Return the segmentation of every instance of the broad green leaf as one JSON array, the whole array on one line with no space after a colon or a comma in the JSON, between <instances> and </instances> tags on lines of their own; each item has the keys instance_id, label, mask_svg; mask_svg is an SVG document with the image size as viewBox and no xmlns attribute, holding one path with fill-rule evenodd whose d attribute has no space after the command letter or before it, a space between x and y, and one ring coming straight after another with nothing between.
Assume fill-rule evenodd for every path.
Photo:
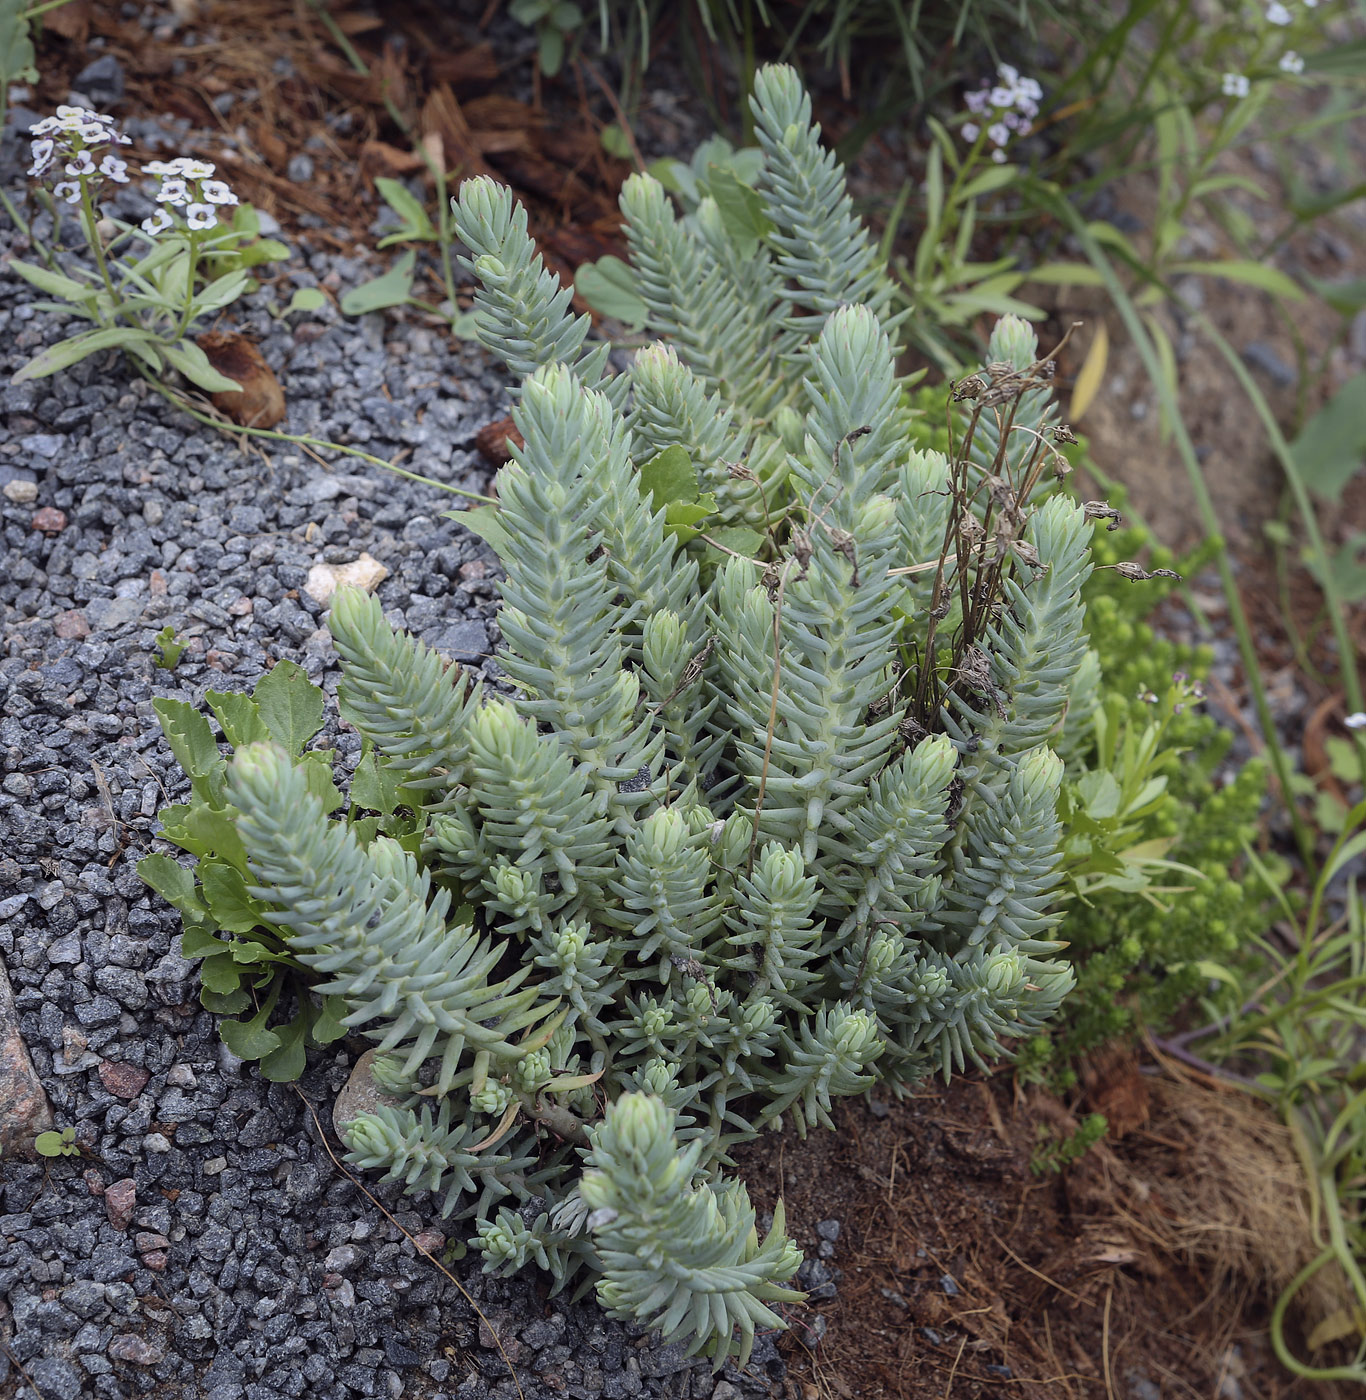
<instances>
[{"instance_id":1,"label":"broad green leaf","mask_svg":"<svg viewBox=\"0 0 1366 1400\"><path fill-rule=\"evenodd\" d=\"M39 290L72 302L82 302L97 294L97 289L90 284L78 281L37 265L13 259L8 264L9 268Z\"/></svg>"},{"instance_id":2,"label":"broad green leaf","mask_svg":"<svg viewBox=\"0 0 1366 1400\"><path fill-rule=\"evenodd\" d=\"M253 693L261 717L274 740L293 756L300 754L304 746L322 727L324 704L321 690L309 681L303 669L289 659L282 659L258 682Z\"/></svg>"},{"instance_id":3,"label":"broad green leaf","mask_svg":"<svg viewBox=\"0 0 1366 1400\"><path fill-rule=\"evenodd\" d=\"M190 838L201 847L201 854L214 854L245 872L247 868L247 854L234 820L238 814L233 807L213 808L203 801L191 804L183 823L184 829Z\"/></svg>"},{"instance_id":4,"label":"broad green leaf","mask_svg":"<svg viewBox=\"0 0 1366 1400\"><path fill-rule=\"evenodd\" d=\"M118 348L129 350L143 347L154 338L150 332L126 327L115 327L86 333L63 341L46 349L20 369L13 377L11 382L17 383L49 376L103 350Z\"/></svg>"},{"instance_id":5,"label":"broad green leaf","mask_svg":"<svg viewBox=\"0 0 1366 1400\"><path fill-rule=\"evenodd\" d=\"M235 1015L250 1005L250 996L246 989L238 986L227 992L216 992L206 987L201 989L200 1000L201 1004L212 1013L221 1016Z\"/></svg>"},{"instance_id":6,"label":"broad green leaf","mask_svg":"<svg viewBox=\"0 0 1366 1400\"><path fill-rule=\"evenodd\" d=\"M701 531L701 522L717 511L717 502L714 495L709 492L702 495L694 502L674 502L665 509L665 526L680 542L685 543L696 537Z\"/></svg>"},{"instance_id":7,"label":"broad green leaf","mask_svg":"<svg viewBox=\"0 0 1366 1400\"><path fill-rule=\"evenodd\" d=\"M507 553L511 544L511 539L502 520L500 510L494 506L485 505L466 511L445 512L446 517L459 523L472 533L485 541L500 559Z\"/></svg>"},{"instance_id":8,"label":"broad green leaf","mask_svg":"<svg viewBox=\"0 0 1366 1400\"><path fill-rule=\"evenodd\" d=\"M1028 270L1025 275L1025 281L1070 286L1105 286L1105 280L1102 274L1089 264L1058 261L1048 263Z\"/></svg>"},{"instance_id":9,"label":"broad green leaf","mask_svg":"<svg viewBox=\"0 0 1366 1400\"><path fill-rule=\"evenodd\" d=\"M143 881L183 914L202 916L205 910L196 893L194 874L167 855L152 852L138 863L138 872Z\"/></svg>"},{"instance_id":10,"label":"broad green leaf","mask_svg":"<svg viewBox=\"0 0 1366 1400\"><path fill-rule=\"evenodd\" d=\"M181 939L181 955L187 959L192 959L219 956L228 950L224 940L218 937L201 923L185 926Z\"/></svg>"},{"instance_id":11,"label":"broad green leaf","mask_svg":"<svg viewBox=\"0 0 1366 1400\"><path fill-rule=\"evenodd\" d=\"M1344 383L1324 407L1309 420L1291 445L1290 450L1304 483L1315 494L1326 501L1337 502L1349 481L1361 469L1366 458L1366 372L1361 372Z\"/></svg>"},{"instance_id":12,"label":"broad green leaf","mask_svg":"<svg viewBox=\"0 0 1366 1400\"><path fill-rule=\"evenodd\" d=\"M384 275L349 290L342 296L340 306L344 315L357 316L402 304L410 300L413 282L416 256L415 250L407 250Z\"/></svg>"},{"instance_id":13,"label":"broad green leaf","mask_svg":"<svg viewBox=\"0 0 1366 1400\"><path fill-rule=\"evenodd\" d=\"M707 532L710 538L727 549L745 557L755 557L763 546L764 537L758 532L745 527L727 527Z\"/></svg>"},{"instance_id":14,"label":"broad green leaf","mask_svg":"<svg viewBox=\"0 0 1366 1400\"><path fill-rule=\"evenodd\" d=\"M240 988L242 973L226 948L223 953L205 957L200 966L201 983L205 989L220 995L229 995Z\"/></svg>"},{"instance_id":15,"label":"broad green leaf","mask_svg":"<svg viewBox=\"0 0 1366 1400\"><path fill-rule=\"evenodd\" d=\"M618 320L632 331L641 330L649 317L648 307L638 291L635 274L622 259L609 255L596 261L582 264L575 275L574 285L577 292L597 314Z\"/></svg>"},{"instance_id":16,"label":"broad green leaf","mask_svg":"<svg viewBox=\"0 0 1366 1400\"><path fill-rule=\"evenodd\" d=\"M208 691L205 698L223 730L228 743L234 748L241 748L250 743L266 741L272 736L261 715L259 709L252 697L240 692L224 692Z\"/></svg>"},{"instance_id":17,"label":"broad green leaf","mask_svg":"<svg viewBox=\"0 0 1366 1400\"><path fill-rule=\"evenodd\" d=\"M1018 180L1020 172L1012 165L1001 165L992 167L970 181L959 194L958 201L964 203L994 192Z\"/></svg>"},{"instance_id":18,"label":"broad green leaf","mask_svg":"<svg viewBox=\"0 0 1366 1400\"><path fill-rule=\"evenodd\" d=\"M1178 273L1193 273L1219 277L1253 286L1291 300L1304 300L1305 293L1300 286L1284 273L1270 265L1249 260L1216 260L1174 263L1171 271Z\"/></svg>"},{"instance_id":19,"label":"broad green leaf","mask_svg":"<svg viewBox=\"0 0 1366 1400\"><path fill-rule=\"evenodd\" d=\"M310 794L318 799L325 813L329 815L343 805L344 799L333 778L333 756L331 750L312 750L302 756L301 767L306 779Z\"/></svg>"},{"instance_id":20,"label":"broad green leaf","mask_svg":"<svg viewBox=\"0 0 1366 1400\"><path fill-rule=\"evenodd\" d=\"M1366 307L1366 277L1334 282L1311 277L1307 279L1315 293L1341 314L1351 316Z\"/></svg>"},{"instance_id":21,"label":"broad green leaf","mask_svg":"<svg viewBox=\"0 0 1366 1400\"><path fill-rule=\"evenodd\" d=\"M336 996L323 996L321 1000L321 1006L315 1013L309 1027L309 1036L315 1045L326 1045L345 1036L349 1028L343 1023L343 1019L348 1013L348 1008L343 998Z\"/></svg>"},{"instance_id":22,"label":"broad green leaf","mask_svg":"<svg viewBox=\"0 0 1366 1400\"><path fill-rule=\"evenodd\" d=\"M275 1029L280 1045L261 1059L260 1070L263 1077L273 1082L290 1082L299 1078L305 1068L306 1060L305 1042L307 1030L306 1016L299 1014L291 1022Z\"/></svg>"},{"instance_id":23,"label":"broad green leaf","mask_svg":"<svg viewBox=\"0 0 1366 1400\"><path fill-rule=\"evenodd\" d=\"M327 303L327 296L319 287L302 287L296 289L286 310L286 315L295 312L310 312L323 308Z\"/></svg>"},{"instance_id":24,"label":"broad green leaf","mask_svg":"<svg viewBox=\"0 0 1366 1400\"><path fill-rule=\"evenodd\" d=\"M153 708L158 717L169 747L179 764L191 781L194 791L203 801L216 804L221 801L223 775L225 767L207 719L196 709L185 702L165 697L158 697L153 700Z\"/></svg>"},{"instance_id":25,"label":"broad green leaf","mask_svg":"<svg viewBox=\"0 0 1366 1400\"><path fill-rule=\"evenodd\" d=\"M431 241L437 239L437 232L423 204L398 180L381 176L375 180L376 189L384 200L404 220L404 229L385 236L377 246L383 248L397 241L414 240Z\"/></svg>"},{"instance_id":26,"label":"broad green leaf","mask_svg":"<svg viewBox=\"0 0 1366 1400\"><path fill-rule=\"evenodd\" d=\"M265 908L249 895L246 879L236 867L219 860L204 860L199 869L205 898L211 918L224 931L236 933L248 933L259 926Z\"/></svg>"},{"instance_id":27,"label":"broad green leaf","mask_svg":"<svg viewBox=\"0 0 1366 1400\"><path fill-rule=\"evenodd\" d=\"M1346 42L1337 43L1316 53L1305 55L1305 72L1339 76L1358 76L1366 73L1366 39L1357 39Z\"/></svg>"},{"instance_id":28,"label":"broad green leaf","mask_svg":"<svg viewBox=\"0 0 1366 1400\"><path fill-rule=\"evenodd\" d=\"M742 256L752 256L761 241L773 231L774 225L764 212L762 197L753 189L743 184L733 171L727 168L712 166L707 173L707 182L727 233L737 245Z\"/></svg>"},{"instance_id":29,"label":"broad green leaf","mask_svg":"<svg viewBox=\"0 0 1366 1400\"><path fill-rule=\"evenodd\" d=\"M240 938L233 940L230 948L231 954L236 963L246 966L283 963L290 961L289 955L277 952L262 943L250 938Z\"/></svg>"},{"instance_id":30,"label":"broad green leaf","mask_svg":"<svg viewBox=\"0 0 1366 1400\"><path fill-rule=\"evenodd\" d=\"M248 275L246 271L239 268L216 279L193 297L193 315L200 316L222 309L238 299L246 289Z\"/></svg>"},{"instance_id":31,"label":"broad green leaf","mask_svg":"<svg viewBox=\"0 0 1366 1400\"><path fill-rule=\"evenodd\" d=\"M280 1037L273 1031L267 1028L264 1023L266 1013L262 1012L250 1021L223 1020L219 1028L222 1041L238 1059L245 1060L259 1059L278 1049L281 1043Z\"/></svg>"},{"instance_id":32,"label":"broad green leaf","mask_svg":"<svg viewBox=\"0 0 1366 1400\"><path fill-rule=\"evenodd\" d=\"M550 24L541 26L539 38L538 63L541 73L547 77L555 77L559 72L563 62L565 51L564 35Z\"/></svg>"},{"instance_id":33,"label":"broad green leaf","mask_svg":"<svg viewBox=\"0 0 1366 1400\"><path fill-rule=\"evenodd\" d=\"M1078 792L1084 804L1086 815L1096 821L1103 821L1117 815L1122 794L1119 783L1110 772L1102 770L1083 774L1076 784Z\"/></svg>"},{"instance_id":34,"label":"broad green leaf","mask_svg":"<svg viewBox=\"0 0 1366 1400\"><path fill-rule=\"evenodd\" d=\"M373 750L363 757L355 770L350 787L350 800L354 807L387 815L391 814L398 804L398 793L404 781L402 774L381 763Z\"/></svg>"},{"instance_id":35,"label":"broad green leaf","mask_svg":"<svg viewBox=\"0 0 1366 1400\"><path fill-rule=\"evenodd\" d=\"M642 465L639 470L639 490L655 511L675 502L691 503L697 500L699 489L696 471L686 450L681 445L671 445Z\"/></svg>"},{"instance_id":36,"label":"broad green leaf","mask_svg":"<svg viewBox=\"0 0 1366 1400\"><path fill-rule=\"evenodd\" d=\"M161 809L158 816L162 826L161 834L163 838L179 846L191 854L201 857L210 853L210 849L186 826L193 804L172 804Z\"/></svg>"},{"instance_id":37,"label":"broad green leaf","mask_svg":"<svg viewBox=\"0 0 1366 1400\"><path fill-rule=\"evenodd\" d=\"M630 140L620 123L613 123L603 128L600 134L601 144L608 155L620 160L629 160L632 152Z\"/></svg>"},{"instance_id":38,"label":"broad green leaf","mask_svg":"<svg viewBox=\"0 0 1366 1400\"><path fill-rule=\"evenodd\" d=\"M198 387L212 393L242 392L242 384L222 374L213 367L204 351L193 341L183 340L175 344L164 344L159 348L167 361L187 379Z\"/></svg>"}]
</instances>

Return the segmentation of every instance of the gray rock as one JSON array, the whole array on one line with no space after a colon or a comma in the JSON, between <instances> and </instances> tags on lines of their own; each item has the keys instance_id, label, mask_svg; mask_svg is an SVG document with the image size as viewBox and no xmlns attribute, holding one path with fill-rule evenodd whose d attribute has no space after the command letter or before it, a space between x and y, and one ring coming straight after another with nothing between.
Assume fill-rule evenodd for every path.
<instances>
[{"instance_id":1,"label":"gray rock","mask_svg":"<svg viewBox=\"0 0 1366 1400\"><path fill-rule=\"evenodd\" d=\"M75 86L89 96L98 107L111 106L123 98L125 87L125 78L121 63L111 54L103 54L87 65L76 75Z\"/></svg>"},{"instance_id":2,"label":"gray rock","mask_svg":"<svg viewBox=\"0 0 1366 1400\"><path fill-rule=\"evenodd\" d=\"M50 1103L34 1068L20 1031L13 993L4 964L0 960L0 1103L4 1106L0 1116L0 1155L5 1158L32 1151L33 1140L38 1133L51 1129L54 1121Z\"/></svg>"},{"instance_id":3,"label":"gray rock","mask_svg":"<svg viewBox=\"0 0 1366 1400\"><path fill-rule=\"evenodd\" d=\"M378 1052L372 1048L361 1055L333 1106L332 1117L334 1130L340 1135L344 1125L366 1112L372 1112L380 1105L398 1107L402 1101L384 1092L371 1077L370 1068Z\"/></svg>"},{"instance_id":4,"label":"gray rock","mask_svg":"<svg viewBox=\"0 0 1366 1400\"><path fill-rule=\"evenodd\" d=\"M72 1363L54 1356L45 1356L29 1362L25 1368L44 1400L80 1400L84 1392L80 1373Z\"/></svg>"}]
</instances>

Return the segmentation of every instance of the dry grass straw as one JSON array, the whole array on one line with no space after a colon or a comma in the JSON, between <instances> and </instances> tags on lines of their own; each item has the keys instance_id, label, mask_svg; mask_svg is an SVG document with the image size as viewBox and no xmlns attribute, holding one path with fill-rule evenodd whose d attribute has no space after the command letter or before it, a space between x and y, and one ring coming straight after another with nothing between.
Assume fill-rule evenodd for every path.
<instances>
[{"instance_id":1,"label":"dry grass straw","mask_svg":"<svg viewBox=\"0 0 1366 1400\"><path fill-rule=\"evenodd\" d=\"M1109 1155L1116 1212L1140 1241L1193 1267L1209 1284L1206 1306L1218 1312L1251 1289L1272 1302L1300 1269L1320 1252L1313 1236L1305 1178L1289 1129L1265 1106L1240 1091L1205 1083L1181 1073L1152 1082L1152 1115L1148 1132L1135 1135L1121 1157ZM1325 1269L1298 1295L1298 1322L1307 1331L1342 1304L1341 1280Z\"/></svg>"}]
</instances>

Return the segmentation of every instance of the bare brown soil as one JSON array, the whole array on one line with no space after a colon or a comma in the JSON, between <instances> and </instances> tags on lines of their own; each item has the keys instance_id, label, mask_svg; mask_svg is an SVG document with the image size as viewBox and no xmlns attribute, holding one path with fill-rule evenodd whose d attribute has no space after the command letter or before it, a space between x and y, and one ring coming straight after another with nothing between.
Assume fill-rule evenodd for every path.
<instances>
[{"instance_id":1,"label":"bare brown soil","mask_svg":"<svg viewBox=\"0 0 1366 1400\"><path fill-rule=\"evenodd\" d=\"M819 1305L828 1329L814 1348L800 1325L783 1344L804 1400L854 1396L892 1400L975 1400L1008 1396L1111 1400L1193 1396L1280 1400L1336 1392L1291 1380L1272 1355L1264 1333L1268 1301L1307 1257L1308 1239L1298 1165L1285 1127L1240 1094L1188 1081L1141 1075L1123 1056L1090 1089L1088 1107L1103 1103L1123 1132L1059 1175L1030 1169L1040 1135L1065 1137L1077 1124L1061 1103L1038 1091L1021 1091L1006 1073L922 1089L911 1099L874 1112L862 1102L837 1109L834 1133L815 1130L803 1142L791 1131L753 1145L740 1162L754 1198L768 1205L781 1193L793 1234L814 1254L816 1221L838 1218L842 1227L832 1263L844 1272L835 1301ZM1309 1320L1332 1307L1331 1295L1312 1300Z\"/></svg>"}]
</instances>

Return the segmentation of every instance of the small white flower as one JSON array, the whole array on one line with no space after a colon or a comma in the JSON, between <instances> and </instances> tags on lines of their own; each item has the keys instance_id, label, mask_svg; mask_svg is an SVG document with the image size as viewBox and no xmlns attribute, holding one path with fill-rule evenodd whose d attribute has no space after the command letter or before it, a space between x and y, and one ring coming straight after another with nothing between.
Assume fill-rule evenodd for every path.
<instances>
[{"instance_id":1,"label":"small white flower","mask_svg":"<svg viewBox=\"0 0 1366 1400\"><path fill-rule=\"evenodd\" d=\"M975 142L980 134L980 128L976 123L968 122L961 127L961 133L964 139L969 142Z\"/></svg>"},{"instance_id":2,"label":"small white flower","mask_svg":"<svg viewBox=\"0 0 1366 1400\"><path fill-rule=\"evenodd\" d=\"M1041 100L1043 94L1040 84L1032 78L1026 78L1019 81L1017 85L1017 92L1027 100L1036 102Z\"/></svg>"},{"instance_id":3,"label":"small white flower","mask_svg":"<svg viewBox=\"0 0 1366 1400\"><path fill-rule=\"evenodd\" d=\"M190 203L185 211L186 224L191 229L206 229L214 227L217 221L216 211L211 205L200 203Z\"/></svg>"},{"instance_id":4,"label":"small white flower","mask_svg":"<svg viewBox=\"0 0 1366 1400\"><path fill-rule=\"evenodd\" d=\"M1288 8L1277 0L1273 0L1273 3L1269 4L1266 11L1266 18L1269 23L1279 26L1287 26L1291 24L1293 18Z\"/></svg>"},{"instance_id":5,"label":"small white flower","mask_svg":"<svg viewBox=\"0 0 1366 1400\"><path fill-rule=\"evenodd\" d=\"M112 129L100 122L88 122L83 124L78 128L78 132L88 145L97 145L108 144L113 138Z\"/></svg>"},{"instance_id":6,"label":"small white flower","mask_svg":"<svg viewBox=\"0 0 1366 1400\"><path fill-rule=\"evenodd\" d=\"M1015 95L1010 88L996 87L990 90L989 98L991 105L996 108L1008 108L1014 105Z\"/></svg>"},{"instance_id":7,"label":"small white flower","mask_svg":"<svg viewBox=\"0 0 1366 1400\"><path fill-rule=\"evenodd\" d=\"M173 225L173 220L166 209L157 209L152 216L142 222L141 227L145 233L154 236Z\"/></svg>"},{"instance_id":8,"label":"small white flower","mask_svg":"<svg viewBox=\"0 0 1366 1400\"><path fill-rule=\"evenodd\" d=\"M1345 717L1344 723L1348 728L1353 730L1366 728L1366 712L1356 712Z\"/></svg>"},{"instance_id":9,"label":"small white flower","mask_svg":"<svg viewBox=\"0 0 1366 1400\"><path fill-rule=\"evenodd\" d=\"M31 134L38 137L48 136L60 129L61 124L56 117L48 117L34 123L30 129Z\"/></svg>"},{"instance_id":10,"label":"small white flower","mask_svg":"<svg viewBox=\"0 0 1366 1400\"><path fill-rule=\"evenodd\" d=\"M988 93L984 90L974 90L965 94L964 102L970 112L980 115L984 113L988 106Z\"/></svg>"},{"instance_id":11,"label":"small white flower","mask_svg":"<svg viewBox=\"0 0 1366 1400\"><path fill-rule=\"evenodd\" d=\"M1222 83L1222 91L1225 96L1246 97L1250 90L1249 80L1245 75L1231 72L1223 74Z\"/></svg>"},{"instance_id":12,"label":"small white flower","mask_svg":"<svg viewBox=\"0 0 1366 1400\"><path fill-rule=\"evenodd\" d=\"M1303 72L1305 65L1304 59L1294 51L1290 50L1285 53L1279 61L1279 67L1282 72L1293 75L1298 75Z\"/></svg>"},{"instance_id":13,"label":"small white flower","mask_svg":"<svg viewBox=\"0 0 1366 1400\"><path fill-rule=\"evenodd\" d=\"M58 198L63 199L69 204L76 204L80 202L81 192L79 183L72 181L64 181L56 184L53 188L53 194Z\"/></svg>"},{"instance_id":14,"label":"small white flower","mask_svg":"<svg viewBox=\"0 0 1366 1400\"><path fill-rule=\"evenodd\" d=\"M50 167L53 161L54 143L51 139L40 138L32 142L31 152L33 159L33 164L29 169L28 173L33 176L40 176Z\"/></svg>"},{"instance_id":15,"label":"small white flower","mask_svg":"<svg viewBox=\"0 0 1366 1400\"><path fill-rule=\"evenodd\" d=\"M172 176L179 173L179 161L166 162L158 161L144 163L142 170L144 174L162 177Z\"/></svg>"},{"instance_id":16,"label":"small white flower","mask_svg":"<svg viewBox=\"0 0 1366 1400\"><path fill-rule=\"evenodd\" d=\"M99 169L102 174L117 183L127 183L129 179L127 172L127 162L110 153L104 156L100 163Z\"/></svg>"},{"instance_id":17,"label":"small white flower","mask_svg":"<svg viewBox=\"0 0 1366 1400\"><path fill-rule=\"evenodd\" d=\"M225 182L216 180L205 180L201 187L202 198L209 203L217 205L235 205L239 202L237 197Z\"/></svg>"},{"instance_id":18,"label":"small white flower","mask_svg":"<svg viewBox=\"0 0 1366 1400\"><path fill-rule=\"evenodd\" d=\"M65 172L68 176L77 177L94 173L95 165L90 155L85 151L80 151L64 167Z\"/></svg>"},{"instance_id":19,"label":"small white flower","mask_svg":"<svg viewBox=\"0 0 1366 1400\"><path fill-rule=\"evenodd\" d=\"M185 180L177 178L165 179L155 196L157 203L170 204L176 206L188 204L192 196Z\"/></svg>"},{"instance_id":20,"label":"small white flower","mask_svg":"<svg viewBox=\"0 0 1366 1400\"><path fill-rule=\"evenodd\" d=\"M181 158L177 162L180 174L187 179L196 180L203 180L211 178L215 172L216 168L213 164L195 159Z\"/></svg>"},{"instance_id":21,"label":"small white flower","mask_svg":"<svg viewBox=\"0 0 1366 1400\"><path fill-rule=\"evenodd\" d=\"M1002 122L997 122L988 127L988 138L997 146L1004 146L1009 142L1011 134L1009 128Z\"/></svg>"},{"instance_id":22,"label":"small white flower","mask_svg":"<svg viewBox=\"0 0 1366 1400\"><path fill-rule=\"evenodd\" d=\"M1006 156L1004 151L1000 149L994 149L991 154L991 159L998 164L1002 164L1006 161Z\"/></svg>"},{"instance_id":23,"label":"small white flower","mask_svg":"<svg viewBox=\"0 0 1366 1400\"><path fill-rule=\"evenodd\" d=\"M1001 64L998 68L998 74L1004 85L1014 87L1019 83L1019 72L1014 66L1007 64Z\"/></svg>"}]
</instances>

